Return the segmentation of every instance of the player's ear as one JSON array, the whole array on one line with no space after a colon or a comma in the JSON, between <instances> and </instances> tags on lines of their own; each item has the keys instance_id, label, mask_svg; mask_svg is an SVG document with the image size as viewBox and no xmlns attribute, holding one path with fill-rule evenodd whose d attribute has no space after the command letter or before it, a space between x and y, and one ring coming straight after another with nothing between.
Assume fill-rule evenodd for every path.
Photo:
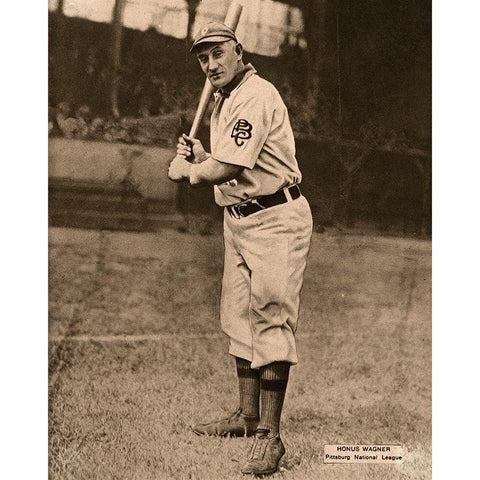
<instances>
[{"instance_id":1,"label":"player's ear","mask_svg":"<svg viewBox=\"0 0 480 480\"><path fill-rule=\"evenodd\" d=\"M235 47L235 50L236 54L240 56L241 59L243 55L243 47L241 43L237 43Z\"/></svg>"}]
</instances>

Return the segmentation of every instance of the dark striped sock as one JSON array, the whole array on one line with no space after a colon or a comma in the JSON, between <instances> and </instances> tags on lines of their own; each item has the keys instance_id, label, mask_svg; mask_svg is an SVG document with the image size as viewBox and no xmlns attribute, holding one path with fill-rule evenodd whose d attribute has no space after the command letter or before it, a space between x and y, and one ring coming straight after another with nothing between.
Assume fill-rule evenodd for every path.
<instances>
[{"instance_id":1,"label":"dark striped sock","mask_svg":"<svg viewBox=\"0 0 480 480\"><path fill-rule=\"evenodd\" d=\"M281 415L288 381L290 365L288 362L275 362L260 368L260 390L261 406L260 421L258 428L268 429L271 433L275 434L279 433Z\"/></svg>"},{"instance_id":2,"label":"dark striped sock","mask_svg":"<svg viewBox=\"0 0 480 480\"><path fill-rule=\"evenodd\" d=\"M259 414L260 377L260 373L258 369L254 369L250 368L251 362L236 356L236 363L239 388L240 407L243 414L256 417L258 418Z\"/></svg>"}]
</instances>

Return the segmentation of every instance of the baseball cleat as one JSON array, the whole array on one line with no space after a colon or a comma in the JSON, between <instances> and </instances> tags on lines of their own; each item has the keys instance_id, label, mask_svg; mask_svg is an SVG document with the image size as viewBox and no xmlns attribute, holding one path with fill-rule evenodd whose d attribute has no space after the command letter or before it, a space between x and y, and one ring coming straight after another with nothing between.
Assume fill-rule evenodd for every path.
<instances>
[{"instance_id":1,"label":"baseball cleat","mask_svg":"<svg viewBox=\"0 0 480 480\"><path fill-rule=\"evenodd\" d=\"M258 429L255 433L255 439L249 453L249 458L241 470L242 474L263 475L273 474L277 471L279 462L285 452L284 446L279 434L270 434L269 429Z\"/></svg>"},{"instance_id":2,"label":"baseball cleat","mask_svg":"<svg viewBox=\"0 0 480 480\"><path fill-rule=\"evenodd\" d=\"M193 428L193 432L198 435L220 436L224 437L228 436L237 437L250 436L254 435L259 421L259 417L249 416L242 413L241 409L239 409L229 417L208 423L195 425Z\"/></svg>"}]
</instances>

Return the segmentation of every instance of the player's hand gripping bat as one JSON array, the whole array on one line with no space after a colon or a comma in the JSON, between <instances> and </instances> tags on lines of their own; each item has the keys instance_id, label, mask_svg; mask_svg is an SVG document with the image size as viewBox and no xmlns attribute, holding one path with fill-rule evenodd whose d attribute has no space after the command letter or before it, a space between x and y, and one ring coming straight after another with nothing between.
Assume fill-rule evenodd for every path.
<instances>
[{"instance_id":1,"label":"player's hand gripping bat","mask_svg":"<svg viewBox=\"0 0 480 480\"><path fill-rule=\"evenodd\" d=\"M195 115L188 137L192 139L196 137L203 118L208 107L209 102L214 90L214 88L207 77L204 85L197 108ZM243 6L234 0L229 7L224 22L224 24L235 31L238 24ZM174 181L182 181L181 175L175 175L175 169L173 168L177 162L175 162L178 155L171 161L169 172L169 178ZM193 144L184 138L185 141L189 142L190 146ZM184 156L179 157L184 161Z\"/></svg>"}]
</instances>

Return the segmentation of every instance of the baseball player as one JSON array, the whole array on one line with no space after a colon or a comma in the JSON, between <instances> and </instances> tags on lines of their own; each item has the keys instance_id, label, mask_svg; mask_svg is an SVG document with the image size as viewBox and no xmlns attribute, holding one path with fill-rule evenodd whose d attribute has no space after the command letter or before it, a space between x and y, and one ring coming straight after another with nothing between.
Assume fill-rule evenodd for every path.
<instances>
[{"instance_id":1,"label":"baseball player","mask_svg":"<svg viewBox=\"0 0 480 480\"><path fill-rule=\"evenodd\" d=\"M194 41L191 51L195 54L204 73L216 89L214 109L211 118L211 153L207 153L199 140L183 134L177 146L177 156L171 161L168 176L174 182L188 181L192 186L214 185L215 202L224 209L224 240L225 252L220 311L222 329L229 337L229 353L235 357L239 387L239 408L227 418L197 425L192 429L198 435L245 436L255 437L242 473L260 475L274 473L285 450L280 435L280 419L291 365L298 362L294 335L297 327L300 294L312 230L312 219L309 206L299 187L301 176L295 156L294 138L286 108L275 86L258 76L253 66L243 62L243 49L232 30L223 24L214 22L201 29Z\"/></svg>"}]
</instances>

